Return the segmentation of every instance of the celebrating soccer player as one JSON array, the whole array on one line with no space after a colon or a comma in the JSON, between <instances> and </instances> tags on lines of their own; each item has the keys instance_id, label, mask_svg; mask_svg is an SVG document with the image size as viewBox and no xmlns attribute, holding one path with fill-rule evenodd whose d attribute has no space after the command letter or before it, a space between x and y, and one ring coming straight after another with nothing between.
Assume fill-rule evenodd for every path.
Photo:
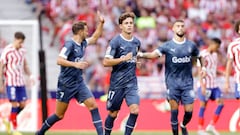
<instances>
[{"instance_id":1,"label":"celebrating soccer player","mask_svg":"<svg viewBox=\"0 0 240 135\"><path fill-rule=\"evenodd\" d=\"M5 87L6 84L6 89L8 98L11 103L12 107L9 120L12 123L15 134L20 134L20 133L16 131L17 127L17 116L24 108L26 104L27 96L25 86L25 82L24 73L29 76L30 79L33 79L25 57L26 53L26 51L22 46L25 39L25 35L21 32L16 32L14 36L15 37L14 42L5 47L1 55L0 74L0 86L1 92ZM9 135L11 132L11 128L10 126L11 124L5 120L6 128Z\"/></svg>"},{"instance_id":2,"label":"celebrating soccer player","mask_svg":"<svg viewBox=\"0 0 240 135\"><path fill-rule=\"evenodd\" d=\"M151 59L152 58L156 58L164 55L166 56L165 65L165 79L167 88L167 92L168 96L167 98L170 104L171 110L171 123L173 135L178 135L178 109L180 101L184 106L185 113L183 118L183 122L181 123L182 135L188 135L188 132L186 126L190 121L192 117L193 105L195 95L193 89L192 65L193 56L199 58L199 51L197 47L194 43L190 41L185 38L185 29L183 20L176 20L173 25L172 29L174 33L173 39L166 42L155 50L152 52L141 53L143 52L138 53L138 57L147 58ZM201 72L204 73L206 72Z\"/></svg>"},{"instance_id":3,"label":"celebrating soccer player","mask_svg":"<svg viewBox=\"0 0 240 135\"><path fill-rule=\"evenodd\" d=\"M200 73L200 88L198 89L198 93L200 102L199 119L198 127L199 129L198 134L201 135L208 135L208 133L203 130L204 120L204 114L208 100L216 100L216 101L218 105L212 120L208 126L207 126L206 130L211 132L215 135L220 135L217 131L214 126L219 118L221 112L223 107L223 103L222 94L220 89L216 84L216 80L218 56L217 52L219 47L221 43L221 40L217 38L213 38L211 39L210 39L208 48L201 51L200 53L201 59L202 57L203 64L206 69L206 75L204 76L203 77Z\"/></svg>"},{"instance_id":4,"label":"celebrating soccer player","mask_svg":"<svg viewBox=\"0 0 240 135\"><path fill-rule=\"evenodd\" d=\"M72 29L73 35L72 39L66 41L64 46L61 51L57 60L57 64L61 66L60 74L58 80L57 98L56 105L56 112L45 120L40 130L35 134L42 135L55 123L63 118L66 111L68 107L69 102L73 97L79 102L84 103L91 113L93 123L96 129L98 135L103 135L103 131L102 122L95 99L92 94L90 90L89 90L84 82L82 75L83 69L88 68L88 63L83 60L84 52L88 44L94 44L102 33L103 26L104 22L104 18L103 18L98 11L99 22L100 21L96 29L96 30L90 38L87 38L88 34L88 28L86 22L81 21L73 24Z\"/></svg>"},{"instance_id":5,"label":"celebrating soccer player","mask_svg":"<svg viewBox=\"0 0 240 135\"><path fill-rule=\"evenodd\" d=\"M103 61L104 66L113 67L110 80L110 87L108 92L107 103L107 109L109 113L105 121L105 135L110 135L113 127L114 121L116 118L121 107L122 101L123 103L124 98L130 110L130 114L126 124L125 131L125 135L131 135L132 132L135 126L136 121L138 116L139 108L139 99L137 82L136 73L135 75L136 66L137 54L140 47L140 42L137 38L133 36L134 25L134 21L135 15L131 12L127 12L122 14L119 18L119 26L121 30L120 34L116 36L111 40L107 49L105 57Z\"/></svg>"}]
</instances>

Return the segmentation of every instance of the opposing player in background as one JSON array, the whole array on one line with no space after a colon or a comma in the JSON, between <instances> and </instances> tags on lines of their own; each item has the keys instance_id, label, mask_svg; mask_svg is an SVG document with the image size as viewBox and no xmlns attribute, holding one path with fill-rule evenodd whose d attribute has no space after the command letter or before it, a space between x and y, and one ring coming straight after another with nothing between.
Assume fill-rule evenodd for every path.
<instances>
[{"instance_id":1,"label":"opposing player in background","mask_svg":"<svg viewBox=\"0 0 240 135\"><path fill-rule=\"evenodd\" d=\"M170 104L171 112L171 123L173 135L178 135L178 127L179 123L178 118L178 113L179 103L181 102L184 106L185 113L183 118L183 122L181 122L180 126L182 130L182 135L188 135L188 132L186 126L190 121L192 117L193 105L194 100L195 96L193 88L192 65L193 56L199 58L199 51L197 47L194 43L190 41L185 38L185 29L183 20L176 20L173 25L172 29L174 33L173 39L166 42L162 45L152 52L138 53L138 57L143 58L150 58L148 59L160 57L164 54L166 56L165 65L165 79L168 92L168 96L167 98Z\"/></svg>"},{"instance_id":2,"label":"opposing player in background","mask_svg":"<svg viewBox=\"0 0 240 135\"><path fill-rule=\"evenodd\" d=\"M6 90L7 96L10 102L12 107L9 119L13 126L14 134L17 134L17 115L23 110L26 105L27 95L25 85L26 85L25 78L25 73L32 81L33 79L25 57L26 53L26 51L23 47L23 42L24 44L25 37L24 33L20 32L16 32L14 35L14 41L10 44L5 47L1 55L0 70L0 91L3 91L6 87ZM5 122L8 134L10 134L11 130L10 123L6 122Z\"/></svg>"},{"instance_id":3,"label":"opposing player in background","mask_svg":"<svg viewBox=\"0 0 240 135\"><path fill-rule=\"evenodd\" d=\"M216 80L218 60L217 51L221 44L221 40L217 38L214 38L210 39L208 48L203 50L199 53L202 58L203 64L206 69L206 74L205 76L199 75L200 81L200 87L198 90L198 94L200 102L200 108L198 118L199 116L198 129L199 129L198 134L201 135L208 135L203 128L204 124L204 114L207 104L208 100L215 100L217 104L217 108L213 117L213 118L208 126L207 125L206 131L210 131L211 132L215 135L220 135L217 131L214 126L218 120L224 105L223 103L222 94L220 89L216 84ZM200 68L199 72L202 69Z\"/></svg>"},{"instance_id":4,"label":"opposing player in background","mask_svg":"<svg viewBox=\"0 0 240 135\"><path fill-rule=\"evenodd\" d=\"M127 12L122 14L119 18L119 26L121 30L120 34L116 36L111 40L107 49L105 57L103 61L104 66L109 67L113 67L111 74L110 83L107 100L107 109L109 112L107 117L105 121L105 135L110 135L114 124L114 120L115 120L121 107L124 98L130 110L130 114L126 124L125 131L124 135L131 135L134 128L138 116L140 99L138 93L138 89L136 73L136 68L137 54L140 47L140 42L137 38L133 36L134 28L134 22L135 16L133 12Z\"/></svg>"},{"instance_id":5,"label":"opposing player in background","mask_svg":"<svg viewBox=\"0 0 240 135\"><path fill-rule=\"evenodd\" d=\"M230 75L232 67L232 65L234 65L235 77L235 96L239 101L240 95L240 56L239 58L240 52L240 37L238 38L237 38L229 44L227 54L228 62L227 60L226 71L226 82L225 87L227 91L230 89ZM235 31L239 36L240 34L240 20L238 20L235 24Z\"/></svg>"},{"instance_id":6,"label":"opposing player in background","mask_svg":"<svg viewBox=\"0 0 240 135\"><path fill-rule=\"evenodd\" d=\"M98 13L99 23L95 31L91 37L87 38L88 34L88 28L86 22L81 21L73 24L72 29L73 35L72 39L66 41L64 46L61 50L57 60L57 64L61 66L60 74L58 78L58 82L56 108L56 112L45 120L40 130L35 135L44 135L47 130L55 123L63 118L68 107L70 99L74 98L80 103L84 103L89 110L91 114L93 123L96 129L98 135L103 135L103 131L102 122L99 112L97 104L90 90L89 90L84 82L82 75L83 69L88 68L88 62L83 60L85 50L88 44L92 44L96 43L97 39L98 39L102 32L104 22L104 18Z\"/></svg>"}]
</instances>

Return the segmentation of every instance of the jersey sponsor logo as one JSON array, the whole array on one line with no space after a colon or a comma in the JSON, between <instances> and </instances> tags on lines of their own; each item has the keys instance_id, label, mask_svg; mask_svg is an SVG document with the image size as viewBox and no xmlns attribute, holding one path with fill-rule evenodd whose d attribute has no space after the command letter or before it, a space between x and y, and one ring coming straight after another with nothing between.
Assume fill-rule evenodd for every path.
<instances>
[{"instance_id":1,"label":"jersey sponsor logo","mask_svg":"<svg viewBox=\"0 0 240 135\"><path fill-rule=\"evenodd\" d=\"M189 63L191 60L191 56L186 56L184 57L179 58L177 57L172 57L172 62L175 63Z\"/></svg>"},{"instance_id":2,"label":"jersey sponsor logo","mask_svg":"<svg viewBox=\"0 0 240 135\"><path fill-rule=\"evenodd\" d=\"M77 59L76 57L74 61L76 62L80 62L83 61L83 58L77 57Z\"/></svg>"}]
</instances>

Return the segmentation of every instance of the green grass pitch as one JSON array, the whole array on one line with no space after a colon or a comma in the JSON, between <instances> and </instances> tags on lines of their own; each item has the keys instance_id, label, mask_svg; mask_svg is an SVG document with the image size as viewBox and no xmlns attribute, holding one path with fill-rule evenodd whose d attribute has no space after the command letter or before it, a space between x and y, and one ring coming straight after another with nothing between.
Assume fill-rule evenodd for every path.
<instances>
[{"instance_id":1,"label":"green grass pitch","mask_svg":"<svg viewBox=\"0 0 240 135\"><path fill-rule=\"evenodd\" d=\"M54 131L49 131L44 135L98 135L94 132L90 131L74 131L76 132L72 131L70 132L64 131L58 131L58 132L56 131L52 132ZM163 131L164 132L159 131L153 132L143 131L139 132L141 131L136 131L132 134L135 135L172 135L170 131L169 132ZM240 133L238 132L233 133L229 132L220 132L221 135L240 135ZM113 133L112 131L112 135L123 135L123 132L118 132L114 131ZM22 135L34 135L34 133L22 133ZM197 133L195 132L190 132L190 135L197 135ZM2 132L0 132L0 135L6 135L6 133ZM181 133L179 134L181 135Z\"/></svg>"}]
</instances>

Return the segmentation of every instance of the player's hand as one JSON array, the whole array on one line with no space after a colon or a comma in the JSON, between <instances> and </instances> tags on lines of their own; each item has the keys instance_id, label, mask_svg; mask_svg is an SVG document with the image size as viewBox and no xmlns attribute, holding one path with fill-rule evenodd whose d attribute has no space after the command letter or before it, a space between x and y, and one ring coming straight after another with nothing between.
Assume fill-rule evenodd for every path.
<instances>
[{"instance_id":1,"label":"player's hand","mask_svg":"<svg viewBox=\"0 0 240 135\"><path fill-rule=\"evenodd\" d=\"M206 72L206 68L202 68L200 72L200 76L202 79L205 78L207 73Z\"/></svg>"},{"instance_id":2,"label":"player's hand","mask_svg":"<svg viewBox=\"0 0 240 135\"><path fill-rule=\"evenodd\" d=\"M0 93L5 93L5 87L6 86L2 85L0 87Z\"/></svg>"},{"instance_id":3,"label":"player's hand","mask_svg":"<svg viewBox=\"0 0 240 135\"><path fill-rule=\"evenodd\" d=\"M75 62L75 68L82 69L86 69L89 65L89 63L85 61L80 61L82 62Z\"/></svg>"},{"instance_id":4,"label":"player's hand","mask_svg":"<svg viewBox=\"0 0 240 135\"><path fill-rule=\"evenodd\" d=\"M30 75L29 78L30 83L30 87L34 86L36 84L36 80L37 80L34 75Z\"/></svg>"},{"instance_id":5,"label":"player's hand","mask_svg":"<svg viewBox=\"0 0 240 135\"><path fill-rule=\"evenodd\" d=\"M124 59L122 61L124 62L132 59L133 55L133 53L131 52L121 58Z\"/></svg>"},{"instance_id":6,"label":"player's hand","mask_svg":"<svg viewBox=\"0 0 240 135\"><path fill-rule=\"evenodd\" d=\"M100 22L103 23L105 22L104 18L101 14L100 11L97 11L97 15L98 17Z\"/></svg>"}]
</instances>

